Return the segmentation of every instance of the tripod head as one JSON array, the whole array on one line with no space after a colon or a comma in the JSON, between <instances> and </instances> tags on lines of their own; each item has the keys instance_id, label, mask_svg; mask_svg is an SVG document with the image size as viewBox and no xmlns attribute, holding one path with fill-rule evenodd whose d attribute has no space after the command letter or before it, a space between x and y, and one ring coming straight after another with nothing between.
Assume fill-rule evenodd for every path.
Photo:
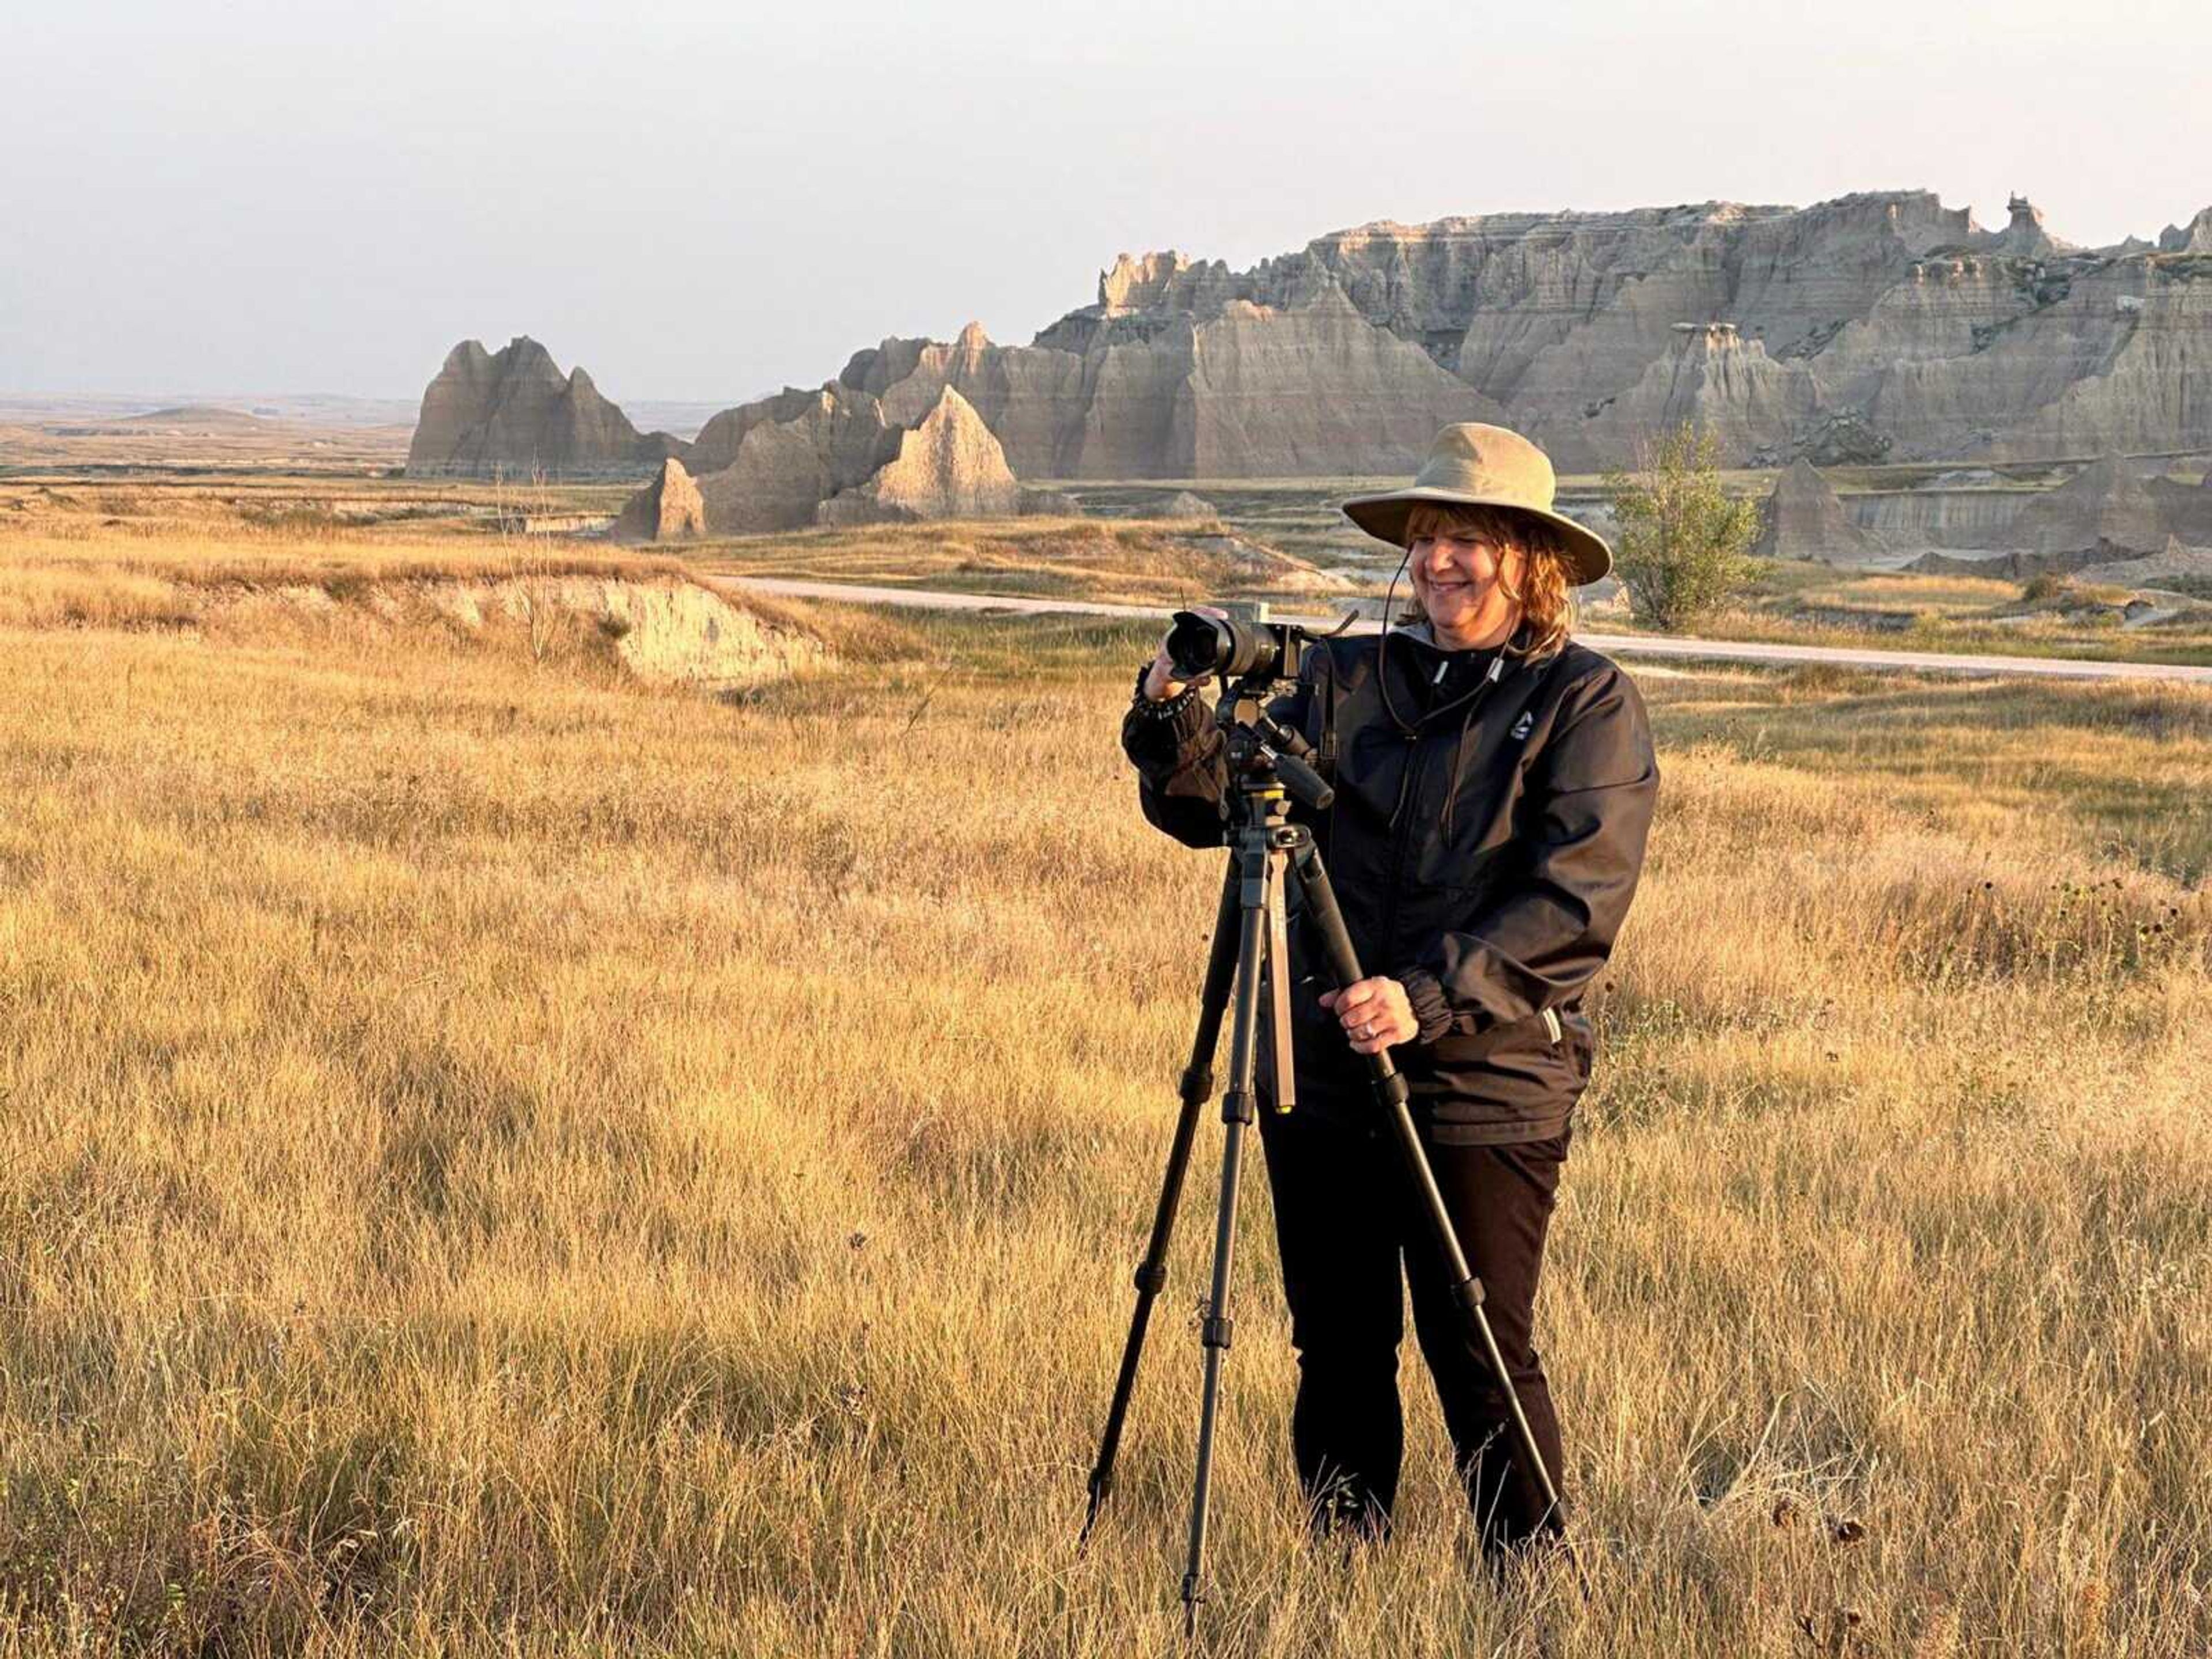
<instances>
[{"instance_id":1,"label":"tripod head","mask_svg":"<svg viewBox=\"0 0 2212 1659\"><path fill-rule=\"evenodd\" d=\"M1177 630L1204 631L1203 649L1224 664L1223 689L1216 708L1216 725L1224 735L1225 760L1242 810L1249 811L1255 803L1291 799L1315 811L1326 810L1334 799L1334 789L1311 763L1313 749L1302 734L1277 721L1267 712L1267 704L1287 686L1296 684L1304 652L1315 647L1310 636L1295 625L1274 622L1265 602L1229 606L1224 617L1179 612Z\"/></svg>"},{"instance_id":2,"label":"tripod head","mask_svg":"<svg viewBox=\"0 0 2212 1659\"><path fill-rule=\"evenodd\" d=\"M1224 735L1226 763L1241 799L1248 805L1255 799L1290 798L1314 811L1324 811L1333 803L1334 789L1311 763L1312 747L1301 734L1282 725L1266 712L1263 697L1240 684L1225 690L1217 711L1217 722Z\"/></svg>"}]
</instances>

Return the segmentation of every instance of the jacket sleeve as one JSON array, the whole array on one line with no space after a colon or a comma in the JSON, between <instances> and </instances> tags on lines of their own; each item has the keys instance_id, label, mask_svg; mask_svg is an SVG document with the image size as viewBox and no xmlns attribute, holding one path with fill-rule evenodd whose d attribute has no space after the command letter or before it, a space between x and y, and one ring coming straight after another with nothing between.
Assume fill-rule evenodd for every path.
<instances>
[{"instance_id":1,"label":"jacket sleeve","mask_svg":"<svg viewBox=\"0 0 2212 1659\"><path fill-rule=\"evenodd\" d=\"M1140 809L1149 823L1187 845L1200 848L1221 846L1226 838L1223 800L1226 782L1224 740L1202 695L1189 697L1170 718L1153 717L1133 705L1122 721L1122 750L1138 773ZM1317 652L1309 652L1297 686L1268 703L1270 715L1295 730L1303 728Z\"/></svg>"},{"instance_id":2,"label":"jacket sleeve","mask_svg":"<svg viewBox=\"0 0 2212 1659\"><path fill-rule=\"evenodd\" d=\"M1133 703L1122 721L1122 750L1138 773L1139 807L1149 823L1187 845L1200 848L1222 845L1225 835L1221 804L1225 779L1224 741L1201 696L1190 696L1170 718L1151 715Z\"/></svg>"},{"instance_id":3,"label":"jacket sleeve","mask_svg":"<svg viewBox=\"0 0 2212 1659\"><path fill-rule=\"evenodd\" d=\"M1659 781L1653 744L1642 700L1627 676L1610 665L1572 689L1563 700L1549 740L1535 759L1522 820L1525 837L1515 875L1467 931L1443 933L1401 975L1424 1042L1450 1029L1475 1032L1522 1020L1571 1000L1604 964L1630 906L1640 874Z\"/></svg>"}]
</instances>

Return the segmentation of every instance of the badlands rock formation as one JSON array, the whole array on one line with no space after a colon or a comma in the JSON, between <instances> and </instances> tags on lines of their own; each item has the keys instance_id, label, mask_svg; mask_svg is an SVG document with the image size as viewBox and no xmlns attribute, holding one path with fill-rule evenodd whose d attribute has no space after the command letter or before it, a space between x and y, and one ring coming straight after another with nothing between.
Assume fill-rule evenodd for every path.
<instances>
[{"instance_id":1,"label":"badlands rock formation","mask_svg":"<svg viewBox=\"0 0 2212 1659\"><path fill-rule=\"evenodd\" d=\"M526 337L518 337L495 355L473 339L457 344L426 390L406 465L409 476L487 476L580 477L639 474L678 450L678 441L665 434L641 434L617 407L603 397L581 368L564 376L544 346Z\"/></svg>"},{"instance_id":2,"label":"badlands rock formation","mask_svg":"<svg viewBox=\"0 0 2212 1659\"><path fill-rule=\"evenodd\" d=\"M2122 461L2110 458L2095 463L2061 486L2033 500L2013 523L2008 538L2016 549L2031 553L2061 556L2099 552L2110 560L2162 551L2172 533L2148 488Z\"/></svg>"},{"instance_id":3,"label":"badlands rock formation","mask_svg":"<svg viewBox=\"0 0 2212 1659\"><path fill-rule=\"evenodd\" d=\"M896 453L864 482L823 501L816 516L819 524L838 525L1010 515L1021 510L1023 493L1001 447L975 410L949 385L922 421L898 434Z\"/></svg>"},{"instance_id":4,"label":"badlands rock formation","mask_svg":"<svg viewBox=\"0 0 2212 1659\"><path fill-rule=\"evenodd\" d=\"M1854 522L1834 490L1810 462L1800 459L1780 475L1764 509L1761 531L1753 551L1761 557L1817 561L1833 563L1863 563L1885 550L1879 538Z\"/></svg>"},{"instance_id":5,"label":"badlands rock formation","mask_svg":"<svg viewBox=\"0 0 2212 1659\"><path fill-rule=\"evenodd\" d=\"M707 533L706 507L700 490L682 462L672 457L664 462L660 474L625 504L611 532L616 539L632 541L662 541L695 538Z\"/></svg>"},{"instance_id":6,"label":"badlands rock formation","mask_svg":"<svg viewBox=\"0 0 2212 1659\"><path fill-rule=\"evenodd\" d=\"M793 530L814 525L820 504L840 491L860 484L898 454L899 429L888 422L877 399L832 383L813 394L790 394L787 407L747 423L727 465L698 477L711 533L731 534Z\"/></svg>"},{"instance_id":7,"label":"badlands rock formation","mask_svg":"<svg viewBox=\"0 0 2212 1659\"><path fill-rule=\"evenodd\" d=\"M995 344L974 324L949 343L894 337L856 354L820 392L791 391L716 416L690 447L638 435L585 384L562 381L538 347L504 369L477 347L460 347L426 396L413 461L419 467L614 465L678 452L696 475L735 467L757 430L830 421L822 400L871 399L887 427L917 427L951 387L982 418L1021 479L1407 474L1438 425L1469 418L1504 422L1539 440L1565 472L1626 464L1653 428L1690 418L1716 432L1729 464L2057 459L2212 452L2212 208L2158 238L2083 250L2053 235L2023 198L1995 231L1922 191L1857 194L1804 208L1717 203L1609 213L1501 214L1340 231L1244 271L1170 252L1121 258L1098 278L1096 299L1019 345ZM848 477L844 460L825 466L848 489L890 456Z\"/></svg>"},{"instance_id":8,"label":"badlands rock formation","mask_svg":"<svg viewBox=\"0 0 2212 1659\"><path fill-rule=\"evenodd\" d=\"M1904 567L1913 573L1934 574L1963 574L1997 580L2023 581L2047 574L2067 574L2081 570L2096 557L2093 555L2032 552L2015 550L1969 556L1932 550Z\"/></svg>"},{"instance_id":9,"label":"badlands rock formation","mask_svg":"<svg viewBox=\"0 0 2212 1659\"><path fill-rule=\"evenodd\" d=\"M1341 231L1243 273L1172 253L1121 258L1099 278L1097 298L1020 346L994 345L973 325L951 343L894 338L855 356L839 379L909 417L950 383L982 414L1024 478L1392 473L1409 471L1437 425L1464 417L1502 420L1534 435L1569 471L1625 463L1652 426L1686 417L1711 428L1737 465L1961 458L2014 459L2212 449L2212 210L2148 243L2084 251L2051 235L2032 204L2015 198L2004 228L1990 232L1926 191L1854 195L1806 209L1717 204L1608 214L1499 215Z\"/></svg>"},{"instance_id":10,"label":"badlands rock formation","mask_svg":"<svg viewBox=\"0 0 2212 1659\"><path fill-rule=\"evenodd\" d=\"M1368 323L1323 275L1277 296L1280 304L1235 296L1202 314L1146 312L1135 304L1157 295L1204 296L1212 291L1193 276L1227 278L1224 266L1195 268L1173 254L1123 262L1100 279L1100 305L1065 317L1029 347L996 347L972 324L953 345L893 338L853 358L840 380L881 396L888 410L907 416L949 384L975 406L998 435L1017 474L1025 478L1309 476L1404 471L1442 425L1465 419L1501 420L1503 410L1411 343Z\"/></svg>"},{"instance_id":11,"label":"badlands rock formation","mask_svg":"<svg viewBox=\"0 0 2212 1659\"><path fill-rule=\"evenodd\" d=\"M2108 458L2074 471L2055 489L2024 489L1984 468L1948 472L1920 487L1863 489L1839 501L1844 517L1866 538L1864 550L1855 550L1815 514L1808 479L1778 478L1775 501L1797 500L1778 520L1770 507L1769 521L1811 526L1784 536L1778 556L1808 556L1838 562L1912 561L1911 568L2014 577L2153 556L2175 542L2185 549L2212 546L2212 483L2166 476L2142 478L2142 470L2159 463Z\"/></svg>"},{"instance_id":12,"label":"badlands rock formation","mask_svg":"<svg viewBox=\"0 0 2212 1659\"><path fill-rule=\"evenodd\" d=\"M2004 550L1996 556L1976 558L1930 551L1909 568L1927 572L1966 572L2017 579L2051 571L2074 571L2148 557L2178 545L2177 532L2193 521L2188 509L2201 489L2185 489L2160 479L2146 484L2124 461L2108 457L2087 467L2056 489L2029 497L1997 538L1987 544Z\"/></svg>"},{"instance_id":13,"label":"badlands rock formation","mask_svg":"<svg viewBox=\"0 0 2212 1659\"><path fill-rule=\"evenodd\" d=\"M1004 452L978 413L950 386L910 424L893 421L878 399L834 383L812 394L790 393L718 418L717 443L728 446L728 464L696 479L697 529L674 533L743 534L811 526L997 516L1024 511L1026 494L1006 464ZM626 505L617 529L659 522L665 518L671 477L692 483L680 463L671 459L661 477Z\"/></svg>"}]
</instances>

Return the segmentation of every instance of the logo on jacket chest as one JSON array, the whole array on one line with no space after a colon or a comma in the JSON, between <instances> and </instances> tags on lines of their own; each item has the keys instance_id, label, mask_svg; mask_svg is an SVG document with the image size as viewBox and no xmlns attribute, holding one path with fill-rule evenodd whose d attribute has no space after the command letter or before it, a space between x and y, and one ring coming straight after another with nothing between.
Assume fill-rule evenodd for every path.
<instances>
[{"instance_id":1,"label":"logo on jacket chest","mask_svg":"<svg viewBox=\"0 0 2212 1659\"><path fill-rule=\"evenodd\" d=\"M1534 721L1533 712L1525 709L1519 716L1510 729L1510 737L1516 741L1526 739L1532 732Z\"/></svg>"}]
</instances>

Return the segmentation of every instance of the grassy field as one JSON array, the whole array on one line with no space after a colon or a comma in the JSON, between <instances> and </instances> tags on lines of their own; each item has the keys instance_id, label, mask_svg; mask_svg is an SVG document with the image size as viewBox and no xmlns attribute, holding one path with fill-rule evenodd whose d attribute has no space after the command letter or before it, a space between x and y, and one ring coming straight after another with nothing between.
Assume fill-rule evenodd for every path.
<instances>
[{"instance_id":1,"label":"grassy field","mask_svg":"<svg viewBox=\"0 0 2212 1659\"><path fill-rule=\"evenodd\" d=\"M2054 576L2030 584L1977 576L1844 569L1803 562L1765 561L1740 600L1692 630L1706 637L1876 648L2187 664L2212 664L2212 605L2162 590L2148 597L2131 589ZM1594 613L1607 628L1636 631L1625 607L1614 605ZM2149 605L2154 613L2138 625L2128 616L2130 602Z\"/></svg>"},{"instance_id":2,"label":"grassy field","mask_svg":"<svg viewBox=\"0 0 2212 1659\"><path fill-rule=\"evenodd\" d=\"M1061 492L1100 518L1013 520L986 525L808 532L721 539L685 550L684 557L710 570L1000 593L1157 603L1232 594L1274 597L1306 611L1324 611L1343 598L1382 598L1396 558L1348 528L1332 501L1358 481L1299 481L1271 485L1215 483L1197 488L1223 514L1213 531L1153 518L1170 492L1161 484L1066 486ZM1707 638L1941 652L2212 665L2212 604L2161 590L2148 599L2133 590L2051 577L2039 584L1763 560L1741 597L1692 630ZM1611 583L1585 595L1588 624L1608 631L1643 632ZM2149 618L2130 617L2131 600L2151 605Z\"/></svg>"},{"instance_id":3,"label":"grassy field","mask_svg":"<svg viewBox=\"0 0 2212 1659\"><path fill-rule=\"evenodd\" d=\"M549 571L599 571L607 547L586 537L529 533L530 524L609 521L629 491L627 484L325 477L277 473L106 477L27 472L0 478L0 533L17 551L18 573L0 603L80 619L108 605L149 618L192 609L191 590L283 579L345 586L363 575L484 574L527 562ZM1040 516L973 524L810 530L672 544L664 552L702 575L781 575L989 593L1160 605L1233 596L1271 598L1306 613L1383 596L1395 560L1351 530L1332 503L1346 493L1388 480L1198 481L1191 490L1218 507L1218 522L1159 518L1182 486L1163 483L1069 484L1058 491L1090 517ZM2148 619L2128 616L2132 590L2048 578L2032 592L2023 582L1765 562L1740 600L1694 630L1710 638L1911 650L2212 665L2212 604L2160 591ZM1607 632L1639 632L1623 599L1607 585L1586 595L1586 624Z\"/></svg>"},{"instance_id":4,"label":"grassy field","mask_svg":"<svg viewBox=\"0 0 2212 1659\"><path fill-rule=\"evenodd\" d=\"M1195 1413L1203 1220L1186 1220L1108 1519L1086 1557L1071 1548L1171 1113L1219 867L1143 826L1115 735L1140 634L1079 622L895 621L824 607L775 615L829 653L804 676L722 699L634 683L601 654L534 653L512 636L341 629L273 609L251 630L99 595L143 580L198 602L228 584L321 580L347 595L499 554L496 541L333 527L131 538L0 530L0 1653L1164 1655L1183 1651L1174 1605ZM1216 1583L1196 1650L1223 1655L2182 1656L2212 1650L2212 1124L2211 693L2176 690L1646 670L1665 779L1646 886L1595 1005L1604 1048L1567 1170L1539 1324L1566 1424L1590 1593L1551 1571L1494 1589L1478 1572L1417 1363L1403 1525L1389 1548L1342 1557L1302 1543L1284 1427L1292 1382L1263 1190L1252 1193L1217 1491ZM75 608L32 601L68 568Z\"/></svg>"}]
</instances>

